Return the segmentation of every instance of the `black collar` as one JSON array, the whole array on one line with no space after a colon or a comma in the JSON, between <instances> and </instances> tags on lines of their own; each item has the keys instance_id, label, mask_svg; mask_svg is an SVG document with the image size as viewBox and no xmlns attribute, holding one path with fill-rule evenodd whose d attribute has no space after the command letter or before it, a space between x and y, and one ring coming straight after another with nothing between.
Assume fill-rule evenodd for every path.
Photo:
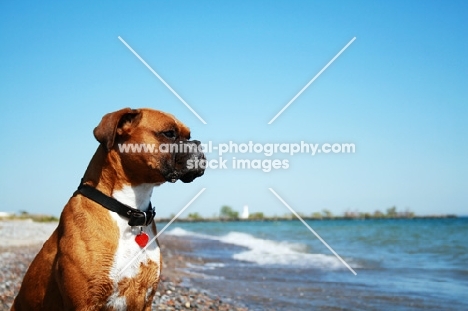
<instances>
[{"instance_id":1,"label":"black collar","mask_svg":"<svg viewBox=\"0 0 468 311\"><path fill-rule=\"evenodd\" d=\"M86 197L101 205L111 211L115 212L121 216L129 219L128 224L130 226L147 226L152 223L153 220L156 213L150 202L147 211L142 211L131 207L127 205L122 203L115 199L106 195L100 191L93 187L85 184L81 183L77 189L77 193L81 194Z\"/></svg>"}]
</instances>

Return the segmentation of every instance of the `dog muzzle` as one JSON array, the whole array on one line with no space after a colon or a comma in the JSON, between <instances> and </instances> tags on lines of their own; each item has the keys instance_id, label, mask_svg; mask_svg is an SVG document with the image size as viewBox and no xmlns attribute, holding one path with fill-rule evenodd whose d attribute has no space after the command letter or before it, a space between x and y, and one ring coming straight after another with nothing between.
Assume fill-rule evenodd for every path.
<instances>
[{"instance_id":1,"label":"dog muzzle","mask_svg":"<svg viewBox=\"0 0 468 311\"><path fill-rule=\"evenodd\" d=\"M206 158L201 149L201 145L200 141L194 140L192 141L180 141L177 145L177 152L173 152L173 170L165 176L166 180L172 183L176 182L179 178L183 183L191 183L194 179L203 175L206 167Z\"/></svg>"}]
</instances>

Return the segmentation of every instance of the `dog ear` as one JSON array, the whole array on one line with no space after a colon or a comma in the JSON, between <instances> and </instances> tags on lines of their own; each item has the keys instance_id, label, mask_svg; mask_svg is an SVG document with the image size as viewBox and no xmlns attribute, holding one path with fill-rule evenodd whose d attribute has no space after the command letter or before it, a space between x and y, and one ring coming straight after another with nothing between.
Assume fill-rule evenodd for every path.
<instances>
[{"instance_id":1,"label":"dog ear","mask_svg":"<svg viewBox=\"0 0 468 311\"><path fill-rule=\"evenodd\" d=\"M128 130L129 125L133 125L139 121L141 117L141 112L137 109L124 108L120 110L104 115L101 121L98 126L94 129L93 133L98 142L100 142L108 151L111 150L114 144L116 134L122 135L125 130Z\"/></svg>"}]
</instances>

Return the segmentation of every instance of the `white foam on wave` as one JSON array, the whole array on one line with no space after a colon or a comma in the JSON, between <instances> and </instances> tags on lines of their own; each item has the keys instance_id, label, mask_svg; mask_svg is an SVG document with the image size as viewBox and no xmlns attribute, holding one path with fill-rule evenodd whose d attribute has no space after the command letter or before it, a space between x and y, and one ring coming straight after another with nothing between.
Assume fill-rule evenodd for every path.
<instances>
[{"instance_id":1,"label":"white foam on wave","mask_svg":"<svg viewBox=\"0 0 468 311\"><path fill-rule=\"evenodd\" d=\"M174 236L178 236L180 237L187 236L205 239L214 240L219 240L219 238L215 236L198 233L186 230L179 227L177 227L169 231L167 231L167 234Z\"/></svg>"},{"instance_id":2,"label":"white foam on wave","mask_svg":"<svg viewBox=\"0 0 468 311\"><path fill-rule=\"evenodd\" d=\"M237 260L255 263L261 265L282 265L308 267L314 267L326 269L339 269L344 268L343 264L333 255L317 254L307 253L307 246L302 244L297 243L283 242L258 238L246 233L238 232L230 232L223 236L215 236L196 233L177 227L167 233L177 236L188 236L220 241L223 243L235 245L247 248L246 250L233 255L233 258Z\"/></svg>"},{"instance_id":3,"label":"white foam on wave","mask_svg":"<svg viewBox=\"0 0 468 311\"><path fill-rule=\"evenodd\" d=\"M182 269L184 271L192 275L206 279L210 279L223 280L224 278L225 277L214 275L210 275L202 272L204 272L208 270L213 270L218 267L219 268L221 268L225 266L224 264L220 263L207 263L203 265L199 265L188 263L187 262L186 268Z\"/></svg>"},{"instance_id":4,"label":"white foam on wave","mask_svg":"<svg viewBox=\"0 0 468 311\"><path fill-rule=\"evenodd\" d=\"M167 231L166 232L165 234L176 236L184 236L188 235L186 233L187 231L181 228L177 227L171 230Z\"/></svg>"}]
</instances>

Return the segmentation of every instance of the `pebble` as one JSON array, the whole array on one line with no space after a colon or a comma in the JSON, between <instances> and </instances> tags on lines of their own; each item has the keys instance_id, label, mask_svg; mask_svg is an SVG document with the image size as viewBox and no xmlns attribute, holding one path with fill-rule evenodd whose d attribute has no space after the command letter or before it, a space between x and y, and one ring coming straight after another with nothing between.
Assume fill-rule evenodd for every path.
<instances>
[{"instance_id":1,"label":"pebble","mask_svg":"<svg viewBox=\"0 0 468 311\"><path fill-rule=\"evenodd\" d=\"M159 285L160 291L165 293L160 296L156 295L152 306L152 310L182 310L186 309L195 310L207 310L230 311L248 311L246 307L236 305L235 303L225 302L219 297L211 295L203 291L191 287L181 286L179 282L175 282L168 278L163 278ZM174 290L163 290L169 288Z\"/></svg>"}]
</instances>

